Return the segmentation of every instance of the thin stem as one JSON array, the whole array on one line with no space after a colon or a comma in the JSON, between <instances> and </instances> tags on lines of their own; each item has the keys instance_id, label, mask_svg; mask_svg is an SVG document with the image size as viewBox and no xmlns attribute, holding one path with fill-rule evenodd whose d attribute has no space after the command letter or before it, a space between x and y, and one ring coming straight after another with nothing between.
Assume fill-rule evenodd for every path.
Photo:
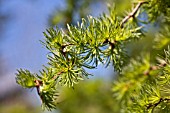
<instances>
[{"instance_id":1,"label":"thin stem","mask_svg":"<svg viewBox=\"0 0 170 113\"><path fill-rule=\"evenodd\" d=\"M142 74L147 75L149 75L151 71L157 70L161 68L162 67L164 67L168 64L166 62L162 62L160 65L156 66L150 66L150 68Z\"/></svg>"},{"instance_id":2,"label":"thin stem","mask_svg":"<svg viewBox=\"0 0 170 113\"><path fill-rule=\"evenodd\" d=\"M111 47L113 49L114 49L117 41L115 40L112 42L107 39L102 43L104 44L108 43Z\"/></svg>"},{"instance_id":3,"label":"thin stem","mask_svg":"<svg viewBox=\"0 0 170 113\"><path fill-rule=\"evenodd\" d=\"M35 86L37 90L38 95L40 95L40 87L43 83L43 82L39 80L35 80L35 84L37 84Z\"/></svg>"},{"instance_id":4,"label":"thin stem","mask_svg":"<svg viewBox=\"0 0 170 113\"><path fill-rule=\"evenodd\" d=\"M123 19L121 23L121 27L122 29L124 25L130 18L135 16L137 12L144 3L148 3L145 1L140 1L132 11L132 12Z\"/></svg>"},{"instance_id":5,"label":"thin stem","mask_svg":"<svg viewBox=\"0 0 170 113\"><path fill-rule=\"evenodd\" d=\"M65 71L60 71L62 72L58 72L56 76L53 77L54 80Z\"/></svg>"},{"instance_id":6,"label":"thin stem","mask_svg":"<svg viewBox=\"0 0 170 113\"><path fill-rule=\"evenodd\" d=\"M159 101L153 104L154 103L150 103L146 105L148 110L149 109L152 107L153 107L153 109L161 103L161 102L166 101L170 101L170 99L168 98L160 98Z\"/></svg>"}]
</instances>

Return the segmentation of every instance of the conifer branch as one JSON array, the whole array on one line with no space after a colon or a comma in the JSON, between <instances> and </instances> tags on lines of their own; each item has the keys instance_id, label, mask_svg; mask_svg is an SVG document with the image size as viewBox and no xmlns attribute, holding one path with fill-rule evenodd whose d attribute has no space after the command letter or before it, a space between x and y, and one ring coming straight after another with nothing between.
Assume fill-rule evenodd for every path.
<instances>
[{"instance_id":1,"label":"conifer branch","mask_svg":"<svg viewBox=\"0 0 170 113\"><path fill-rule=\"evenodd\" d=\"M132 12L123 19L121 23L121 27L123 27L126 22L131 18L134 18L137 12L143 4L148 3L149 2L144 1L140 1L132 11Z\"/></svg>"},{"instance_id":2,"label":"conifer branch","mask_svg":"<svg viewBox=\"0 0 170 113\"><path fill-rule=\"evenodd\" d=\"M49 67L45 67L40 73L41 77L37 74L32 74L28 71L22 71L21 69L17 75L17 83L24 87L29 88L36 88L38 94L42 102L42 106L50 110L55 108L55 103L57 95L56 89L58 85L63 85L71 87L75 84L92 74L87 73L84 68L93 69L99 65L99 61L107 66L112 63L116 71L121 71L121 67L123 66L126 56L124 49L125 43L139 37L142 33L138 32L139 29L132 26L127 25L122 29L120 20L118 19L116 14L111 12L115 10L111 10L110 15L103 15L99 18L96 18L89 16L87 20L83 19L81 25L75 26L67 25L68 30L67 33L63 32L60 30L52 28L47 30L47 33L44 32L44 36L46 37L45 42L42 42L45 46L51 53L48 57L49 61ZM138 8L133 11L134 15L139 8ZM124 24L130 17L128 17L127 20L122 21L126 21L121 24Z\"/></svg>"},{"instance_id":3,"label":"conifer branch","mask_svg":"<svg viewBox=\"0 0 170 113\"><path fill-rule=\"evenodd\" d=\"M153 109L161 103L161 102L166 101L170 101L170 99L168 98L160 98L159 101L153 104L154 103L150 103L146 105L147 109L149 109L153 107Z\"/></svg>"}]
</instances>

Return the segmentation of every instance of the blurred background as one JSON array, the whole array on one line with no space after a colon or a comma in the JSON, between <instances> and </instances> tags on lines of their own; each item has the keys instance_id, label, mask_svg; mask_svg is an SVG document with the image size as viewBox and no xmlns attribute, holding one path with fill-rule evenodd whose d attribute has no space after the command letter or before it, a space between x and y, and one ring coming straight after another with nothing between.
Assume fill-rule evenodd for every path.
<instances>
[{"instance_id":1,"label":"blurred background","mask_svg":"<svg viewBox=\"0 0 170 113\"><path fill-rule=\"evenodd\" d=\"M44 38L43 33L47 28L57 26L64 29L67 23L76 25L77 21L81 21L81 18L86 18L87 15L91 15L96 17L103 13L103 12L107 13L108 12L106 4L112 2L111 0L0 0L0 113L42 113L40 100L35 90L27 90L22 88L16 84L15 80L15 76L16 70L20 68L27 69L33 72L38 72L48 61L46 57L49 52L44 48L40 42ZM89 78L91 80L87 80L76 86L75 85L75 89L62 88L59 100L60 101L58 105L56 110L52 111L54 113L110 113L117 112L118 108L117 104L115 103L111 93L111 88L114 72L112 67L105 69L104 66L100 66L95 70L87 70L92 74L96 75ZM48 110L43 112L48 113Z\"/></svg>"}]
</instances>

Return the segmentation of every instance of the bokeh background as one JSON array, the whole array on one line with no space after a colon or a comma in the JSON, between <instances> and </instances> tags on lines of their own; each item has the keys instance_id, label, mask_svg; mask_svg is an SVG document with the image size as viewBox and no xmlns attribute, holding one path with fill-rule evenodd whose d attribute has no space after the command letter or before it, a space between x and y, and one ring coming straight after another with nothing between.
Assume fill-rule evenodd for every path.
<instances>
[{"instance_id":1,"label":"bokeh background","mask_svg":"<svg viewBox=\"0 0 170 113\"><path fill-rule=\"evenodd\" d=\"M27 69L33 72L38 72L48 61L46 57L48 52L39 41L44 39L43 33L47 28L51 27L55 27L56 25L60 28L65 29L67 23L76 25L77 21L81 22L81 18L86 18L87 15L91 15L96 17L103 13L103 12L107 13L107 3L113 2L109 0L0 0L0 113L48 113L48 111L42 111L40 101L35 89L29 90L24 89L17 85L15 80L15 76L16 70L20 68ZM61 88L61 95L59 99L59 103L56 110L52 111L54 113L112 113L117 111L118 107L113 98L112 99L111 86L114 73L113 67L106 68L105 70L104 66L100 66L95 70L87 70L91 73L95 75L86 80L73 88Z\"/></svg>"}]
</instances>

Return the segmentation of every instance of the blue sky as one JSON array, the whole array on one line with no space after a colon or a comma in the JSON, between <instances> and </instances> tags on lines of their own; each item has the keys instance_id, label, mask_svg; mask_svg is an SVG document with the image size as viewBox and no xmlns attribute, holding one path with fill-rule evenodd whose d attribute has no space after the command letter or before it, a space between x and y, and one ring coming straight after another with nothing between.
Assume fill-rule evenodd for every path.
<instances>
[{"instance_id":1,"label":"blue sky","mask_svg":"<svg viewBox=\"0 0 170 113\"><path fill-rule=\"evenodd\" d=\"M47 51L43 48L39 41L43 39L43 35L42 33L47 27L48 29L48 19L50 15L52 15L53 11L57 8L59 9L64 8L64 4L63 4L62 0L51 0L37 0L33 1L23 0L8 0L8 2L4 3L3 10L5 12L10 15L11 15L10 21L7 22L5 26L5 32L1 35L3 39L0 44L0 51L9 69L9 65L11 70L15 70L17 68L27 68L32 70L33 71L37 71L40 67L43 64L47 61L46 59L46 55Z\"/></svg>"},{"instance_id":2,"label":"blue sky","mask_svg":"<svg viewBox=\"0 0 170 113\"><path fill-rule=\"evenodd\" d=\"M33 71L36 72L40 69L43 64L46 64L47 60L46 57L47 53L46 49L42 46L39 40L43 40L44 37L42 32L44 32L48 27L48 20L49 18L53 13L56 9L62 9L65 7L64 0L12 0L7 0L4 4L1 10L5 13L9 14L10 16L10 20L6 23L5 27L6 31L2 33L3 40L1 40L0 45L0 52L3 58L6 63L8 69L11 69L8 71L14 71L19 68L25 68ZM97 4L97 5L92 6L92 12L96 17L98 13L99 15L101 9L104 8L101 4ZM98 7L100 10L95 11Z\"/></svg>"},{"instance_id":3,"label":"blue sky","mask_svg":"<svg viewBox=\"0 0 170 113\"><path fill-rule=\"evenodd\" d=\"M48 19L51 14L52 16L52 14L54 10L64 8L64 5L63 0L51 0L7 0L2 2L2 4L0 8L1 13L4 14L2 13L9 15L9 19L8 21L3 23L4 29L0 36L0 57L3 61L2 60L1 65L3 65L3 70L5 70L4 76L1 76L0 83L0 96L5 96L6 93L11 90L15 90L17 88L22 88L18 85L17 85L15 81L15 77L16 69L21 68L29 69L33 72L37 72L41 69L42 65L46 63L47 61L46 57L47 51L46 49L42 47L39 40L41 40L44 38L42 33L47 27L48 29ZM32 103L36 103L39 102L39 98L35 97L35 93L30 92L27 97L31 97L35 101Z\"/></svg>"}]
</instances>

